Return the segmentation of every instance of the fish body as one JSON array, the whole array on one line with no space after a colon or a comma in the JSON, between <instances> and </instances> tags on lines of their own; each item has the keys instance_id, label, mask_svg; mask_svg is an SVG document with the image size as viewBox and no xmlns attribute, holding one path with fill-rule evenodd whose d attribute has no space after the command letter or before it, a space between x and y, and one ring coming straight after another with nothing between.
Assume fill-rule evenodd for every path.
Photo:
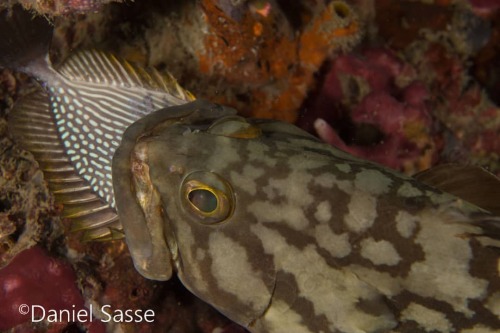
<instances>
[{"instance_id":1,"label":"fish body","mask_svg":"<svg viewBox=\"0 0 500 333\"><path fill-rule=\"evenodd\" d=\"M279 332L500 332L499 219L463 200L383 167L358 159L321 142L292 125L275 121L244 119L237 116L235 110L201 101L158 111L138 121L128 128L113 160L113 175L118 211L123 224L128 245L138 271L148 278L163 280L175 272L189 290L252 332L274 333Z\"/></svg>"},{"instance_id":2,"label":"fish body","mask_svg":"<svg viewBox=\"0 0 500 333\"><path fill-rule=\"evenodd\" d=\"M105 53L92 50L81 51L72 55L59 68L54 69L48 57L48 48L52 34L52 27L45 18L33 16L17 6L11 11L2 11L0 23L2 38L0 42L0 65L17 69L37 79L43 88L26 97L16 104L9 121L12 134L24 147L34 153L41 166L58 201L64 204L65 216L74 219L73 228L77 230L88 229L86 237L92 239L113 237L111 231L120 227L115 206L111 174L111 158L119 144L124 130L136 120L159 108L182 104L195 98L190 93L180 87L169 74L161 74L153 69L144 69Z\"/></svg>"},{"instance_id":3,"label":"fish body","mask_svg":"<svg viewBox=\"0 0 500 333\"><path fill-rule=\"evenodd\" d=\"M47 59L47 23L15 10L11 17L0 17L0 34L13 38L0 38L0 64L21 70L37 78L44 88L15 106L10 118L10 126L15 138L34 154L42 167L53 191L64 205L66 215L77 221L77 229L91 230L90 239L113 239L122 226L136 269L147 278L165 281L175 273L189 290L230 318L254 332L268 333L289 332L303 333L414 332L500 332L499 219L488 211L416 180L354 157L321 142L293 125L274 121L243 119L234 110L201 100L186 103L194 98L171 79L94 51L77 53L56 70Z\"/></svg>"}]
</instances>

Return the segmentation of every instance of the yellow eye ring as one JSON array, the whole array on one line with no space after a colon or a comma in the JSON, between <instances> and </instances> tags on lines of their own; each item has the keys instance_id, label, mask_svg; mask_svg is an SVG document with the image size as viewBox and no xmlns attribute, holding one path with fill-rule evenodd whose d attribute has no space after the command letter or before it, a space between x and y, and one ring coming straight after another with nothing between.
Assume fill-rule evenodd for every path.
<instances>
[{"instance_id":1,"label":"yellow eye ring","mask_svg":"<svg viewBox=\"0 0 500 333\"><path fill-rule=\"evenodd\" d=\"M201 222L211 224L221 222L227 219L231 214L233 210L233 200L234 202L231 186L214 173L200 171L192 173L185 178L181 187L181 193L184 209L193 216L201 220Z\"/></svg>"},{"instance_id":2,"label":"yellow eye ring","mask_svg":"<svg viewBox=\"0 0 500 333\"><path fill-rule=\"evenodd\" d=\"M219 201L215 192L209 188L202 187L198 188L193 188L190 192L186 193L187 195L187 199L194 207L196 209L205 214L210 215L217 211L217 209L219 206Z\"/></svg>"}]
</instances>

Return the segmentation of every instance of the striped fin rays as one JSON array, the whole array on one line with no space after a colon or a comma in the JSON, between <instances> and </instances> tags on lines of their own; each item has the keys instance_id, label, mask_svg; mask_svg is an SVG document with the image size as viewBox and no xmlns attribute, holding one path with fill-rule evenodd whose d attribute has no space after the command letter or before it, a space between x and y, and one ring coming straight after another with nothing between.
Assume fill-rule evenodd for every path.
<instances>
[{"instance_id":1,"label":"striped fin rays","mask_svg":"<svg viewBox=\"0 0 500 333\"><path fill-rule=\"evenodd\" d=\"M111 168L112 158L121 141L125 129L138 119L156 110L171 106L183 104L195 99L193 95L179 86L172 76L162 74L154 69L144 69L99 51L82 51L74 54L55 72L54 79L43 81L46 91L40 90L18 101L9 115L9 126L12 134L22 147L33 153L43 172L56 201L64 205L63 216L72 220L72 231L84 231L83 240L109 240L123 237L115 206Z\"/></svg>"}]
</instances>

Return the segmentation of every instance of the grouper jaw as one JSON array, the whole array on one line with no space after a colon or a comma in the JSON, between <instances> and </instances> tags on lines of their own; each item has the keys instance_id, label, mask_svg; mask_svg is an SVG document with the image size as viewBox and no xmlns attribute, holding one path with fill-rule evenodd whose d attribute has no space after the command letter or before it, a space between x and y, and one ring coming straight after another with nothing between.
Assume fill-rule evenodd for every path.
<instances>
[{"instance_id":1,"label":"grouper jaw","mask_svg":"<svg viewBox=\"0 0 500 333\"><path fill-rule=\"evenodd\" d=\"M149 277L151 268L155 271L161 267L158 262L164 263L163 272L159 274L150 277L159 280L167 280L171 278L172 273L178 266L178 249L177 242L167 217L162 206L160 195L151 181L148 162L148 149L147 142L140 142L135 148L131 155L131 172L133 191L136 197L136 201L143 213L146 234L144 236L149 237L149 241L145 243L145 247L139 251L139 257L134 261L137 269L147 277Z\"/></svg>"}]
</instances>

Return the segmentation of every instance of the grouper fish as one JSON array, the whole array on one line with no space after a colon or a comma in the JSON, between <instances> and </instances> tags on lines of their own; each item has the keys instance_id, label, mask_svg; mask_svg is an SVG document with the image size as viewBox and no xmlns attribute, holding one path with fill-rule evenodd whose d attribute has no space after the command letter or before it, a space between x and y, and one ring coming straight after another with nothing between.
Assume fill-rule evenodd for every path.
<instances>
[{"instance_id":1,"label":"grouper fish","mask_svg":"<svg viewBox=\"0 0 500 333\"><path fill-rule=\"evenodd\" d=\"M487 172L471 167L444 166L413 178L357 158L324 143L293 125L277 121L241 118L234 109L201 100L189 101L192 96L171 82L162 89L141 86L141 94L135 85L141 78L126 84L116 84L132 75L125 65L107 65L88 58L115 59L93 53L78 53L67 61L74 65L53 70L49 62L32 53L15 57L5 56L5 41L0 41L0 64L26 71L41 81L45 91L29 101L21 101L12 111L13 136L39 156L43 155L50 167L55 153L82 186L88 186L85 195L96 195L118 218L136 268L146 279L167 280L175 273L190 291L253 333L300 333L425 332L500 333L500 255L499 180ZM113 187L86 178L79 163L84 156L90 162L106 158L111 174L105 173ZM110 122L112 130L87 121L85 117L111 117L114 113L134 115L119 128ZM18 130L27 125L33 133L47 135L37 146L30 135ZM153 106L147 109L138 97L155 95ZM116 140L113 150L96 151ZM87 153L74 146L83 142ZM71 135L79 134L84 137L71 141ZM40 120L37 126L27 115ZM98 134L102 141L89 141ZM83 230L94 226L88 220ZM80 114L82 123L73 121ZM1 22L0 31L8 24Z\"/></svg>"}]
</instances>

